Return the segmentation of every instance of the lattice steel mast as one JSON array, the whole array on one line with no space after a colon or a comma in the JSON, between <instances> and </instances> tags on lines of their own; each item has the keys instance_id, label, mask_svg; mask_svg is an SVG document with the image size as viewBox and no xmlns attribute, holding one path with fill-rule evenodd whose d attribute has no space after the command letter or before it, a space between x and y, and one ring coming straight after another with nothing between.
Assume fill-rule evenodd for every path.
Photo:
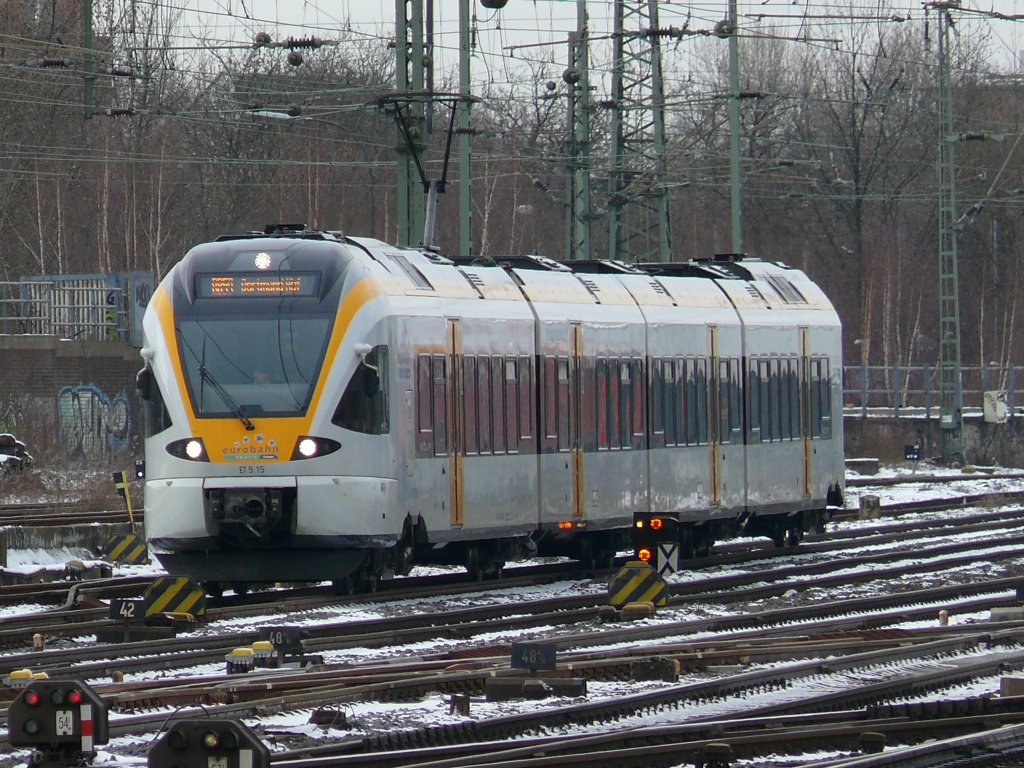
<instances>
[{"instance_id":1,"label":"lattice steel mast","mask_svg":"<svg viewBox=\"0 0 1024 768\"><path fill-rule=\"evenodd\" d=\"M660 42L663 32L659 27L658 0L614 0L614 62L612 88L612 136L609 199L610 236L609 241L610 257L628 262L667 261L671 259L671 241L668 190L666 184L666 148L664 94Z\"/></svg>"},{"instance_id":2,"label":"lattice steel mast","mask_svg":"<svg viewBox=\"0 0 1024 768\"><path fill-rule=\"evenodd\" d=\"M577 30L569 35L569 63L563 77L568 89L566 193L566 259L591 259L591 236L592 206L590 172L590 115L591 107L589 77L589 42L586 0L577 0Z\"/></svg>"},{"instance_id":3,"label":"lattice steel mast","mask_svg":"<svg viewBox=\"0 0 1024 768\"><path fill-rule=\"evenodd\" d=\"M411 148L402 129L397 130L397 210L398 222L397 245L415 245L422 240L426 210L426 201L416 164L416 152L421 158L425 149L424 136L427 127L423 102L410 102L400 120L404 120L412 144ZM424 35L423 0L396 0L396 91L422 93L425 85L424 57L426 50Z\"/></svg>"},{"instance_id":4,"label":"lattice steel mast","mask_svg":"<svg viewBox=\"0 0 1024 768\"><path fill-rule=\"evenodd\" d=\"M940 361L939 368L939 385L941 398L940 421L942 440L942 456L944 461L963 461L962 418L962 375L961 364L956 215L955 148L958 138L953 132L953 106L950 52L950 33L953 26L950 9L959 9L959 2L932 3L939 15L938 51L939 87L938 91L939 133L939 284L940 301L939 334Z\"/></svg>"}]
</instances>

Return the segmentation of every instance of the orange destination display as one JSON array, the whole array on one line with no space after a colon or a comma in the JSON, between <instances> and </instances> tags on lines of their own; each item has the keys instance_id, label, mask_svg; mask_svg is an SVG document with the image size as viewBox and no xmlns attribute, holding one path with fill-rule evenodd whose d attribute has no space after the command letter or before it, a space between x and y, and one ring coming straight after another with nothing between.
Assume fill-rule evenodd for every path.
<instances>
[{"instance_id":1,"label":"orange destination display","mask_svg":"<svg viewBox=\"0 0 1024 768\"><path fill-rule=\"evenodd\" d=\"M235 273L201 274L196 276L197 286L197 294L199 298L229 298L234 297L287 296L310 297L316 295L317 273L254 273Z\"/></svg>"}]
</instances>

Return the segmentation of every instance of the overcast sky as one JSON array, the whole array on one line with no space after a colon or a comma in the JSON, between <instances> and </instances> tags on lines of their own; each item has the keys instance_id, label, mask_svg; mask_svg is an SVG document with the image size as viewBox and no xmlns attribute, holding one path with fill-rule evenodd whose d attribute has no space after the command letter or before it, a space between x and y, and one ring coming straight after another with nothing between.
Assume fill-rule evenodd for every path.
<instances>
[{"instance_id":1,"label":"overcast sky","mask_svg":"<svg viewBox=\"0 0 1024 768\"><path fill-rule=\"evenodd\" d=\"M395 0L191 0L184 5L199 10L194 29L220 40L251 40L255 30L269 31L276 39L313 35L328 39L339 37L343 28L352 34L385 40L394 37ZM489 10L473 0L478 58L488 60L486 67L501 68L507 56L528 56L564 63L567 57L566 36L576 26L576 0L510 0L502 11ZM879 4L864 0L851 0L847 3L824 0L755 0L737 3L742 26L753 32L772 26L785 35L798 35L808 22L835 26L851 23L833 18L850 15L853 7L862 20L856 23L868 23ZM708 30L728 13L727 0L708 2L663 0L659 9L661 26ZM454 68L458 43L458 0L435 0L435 41L441 68ZM988 24L995 44L1007 62L1018 61L1018 52L1024 48L1024 21L988 21L975 14L960 14L961 30L972 24ZM587 0L591 34L598 37L611 31L611 0ZM964 8L1008 14L1024 13L1024 0L963 0ZM890 0L883 15L895 14L923 20L925 4L918 0ZM686 56L695 38L689 37L673 47L673 56ZM535 47L539 43L550 43L549 48ZM481 72L480 61L473 70ZM530 46L529 51L514 46Z\"/></svg>"}]
</instances>

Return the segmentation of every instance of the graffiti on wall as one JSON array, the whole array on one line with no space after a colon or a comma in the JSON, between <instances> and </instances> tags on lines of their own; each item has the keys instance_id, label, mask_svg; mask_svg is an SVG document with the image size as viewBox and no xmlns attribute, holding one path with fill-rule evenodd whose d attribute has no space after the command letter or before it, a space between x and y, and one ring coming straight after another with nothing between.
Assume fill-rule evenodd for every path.
<instances>
[{"instance_id":1,"label":"graffiti on wall","mask_svg":"<svg viewBox=\"0 0 1024 768\"><path fill-rule=\"evenodd\" d=\"M57 405L61 441L65 456L69 459L83 459L90 460L111 456L124 450L129 446L131 434L131 418L128 397L122 392L112 398L94 385L66 386L58 392Z\"/></svg>"}]
</instances>

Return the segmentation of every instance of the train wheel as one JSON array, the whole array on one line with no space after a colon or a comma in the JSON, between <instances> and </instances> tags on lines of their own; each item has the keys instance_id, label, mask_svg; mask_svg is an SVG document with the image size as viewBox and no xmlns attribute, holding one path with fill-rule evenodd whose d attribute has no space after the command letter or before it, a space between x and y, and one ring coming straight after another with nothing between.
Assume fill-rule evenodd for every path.
<instances>
[{"instance_id":1,"label":"train wheel","mask_svg":"<svg viewBox=\"0 0 1024 768\"><path fill-rule=\"evenodd\" d=\"M350 575L341 579L333 580L332 583L332 589L335 594L352 596L356 591L356 580Z\"/></svg>"},{"instance_id":2,"label":"train wheel","mask_svg":"<svg viewBox=\"0 0 1024 768\"><path fill-rule=\"evenodd\" d=\"M380 578L378 574L374 573L363 573L360 577L359 591L367 593L374 593L379 589Z\"/></svg>"},{"instance_id":3,"label":"train wheel","mask_svg":"<svg viewBox=\"0 0 1024 768\"><path fill-rule=\"evenodd\" d=\"M474 544L469 544L466 549L466 561L465 566L470 580L475 581L481 581L485 578L485 574L483 564L483 560L479 546Z\"/></svg>"},{"instance_id":4,"label":"train wheel","mask_svg":"<svg viewBox=\"0 0 1024 768\"><path fill-rule=\"evenodd\" d=\"M470 544L466 550L466 567L470 580L479 581L501 578L505 562L494 550L486 551L476 544Z\"/></svg>"},{"instance_id":5,"label":"train wheel","mask_svg":"<svg viewBox=\"0 0 1024 768\"><path fill-rule=\"evenodd\" d=\"M487 579L497 580L502 578L505 563L500 561L489 561L484 570L484 578Z\"/></svg>"},{"instance_id":6,"label":"train wheel","mask_svg":"<svg viewBox=\"0 0 1024 768\"><path fill-rule=\"evenodd\" d=\"M798 528L794 527L789 529L788 530L786 536L786 545L792 547L798 546L803 536L802 531Z\"/></svg>"}]
</instances>

